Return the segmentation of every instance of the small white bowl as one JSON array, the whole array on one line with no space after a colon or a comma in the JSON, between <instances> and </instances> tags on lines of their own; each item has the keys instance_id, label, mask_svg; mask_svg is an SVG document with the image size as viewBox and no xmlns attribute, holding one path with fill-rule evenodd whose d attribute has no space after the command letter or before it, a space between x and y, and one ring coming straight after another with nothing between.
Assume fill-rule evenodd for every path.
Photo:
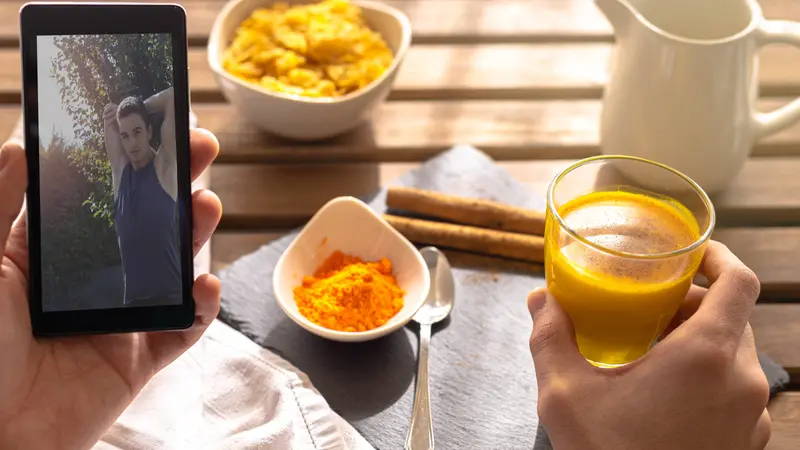
<instances>
[{"instance_id":1,"label":"small white bowl","mask_svg":"<svg viewBox=\"0 0 800 450\"><path fill-rule=\"evenodd\" d=\"M394 55L393 63L380 77L367 86L345 96L332 98L312 98L275 92L240 79L227 72L223 67L223 54L234 37L237 27L258 7L267 7L276 2L271 0L233 0L226 4L217 17L211 30L207 50L208 62L224 95L248 120L264 130L280 136L298 140L317 140L338 135L356 127L371 115L374 109L384 101L389 94L397 73L410 45L412 32L409 20L404 13L387 5L357 0L352 2L362 8L362 13L368 26L382 35ZM306 4L309 0L289 0L289 4Z\"/></svg>"},{"instance_id":2,"label":"small white bowl","mask_svg":"<svg viewBox=\"0 0 800 450\"><path fill-rule=\"evenodd\" d=\"M317 212L280 258L273 273L273 290L279 305L292 320L307 330L322 337L342 342L360 342L378 338L395 331L409 322L420 307L424 304L430 288L430 276L427 265L418 250L404 237L368 206L361 201L352 197L339 197L330 201ZM386 257L392 262L393 272L401 289L406 292L402 309L380 327L362 332L347 332L332 330L315 324L299 313L292 289L301 284L304 276L313 274L322 262L336 249L367 261L373 261Z\"/></svg>"}]
</instances>

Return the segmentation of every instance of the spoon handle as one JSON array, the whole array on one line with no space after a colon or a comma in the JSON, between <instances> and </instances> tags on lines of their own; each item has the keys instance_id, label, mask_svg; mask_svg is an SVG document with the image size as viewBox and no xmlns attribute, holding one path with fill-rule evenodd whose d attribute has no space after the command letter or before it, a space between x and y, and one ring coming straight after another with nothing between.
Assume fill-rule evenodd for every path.
<instances>
[{"instance_id":1,"label":"spoon handle","mask_svg":"<svg viewBox=\"0 0 800 450\"><path fill-rule=\"evenodd\" d=\"M420 324L420 342L418 360L418 369L410 428L405 443L405 450L434 450L434 442L431 409L430 404L428 376L428 354L431 336L431 325Z\"/></svg>"}]
</instances>

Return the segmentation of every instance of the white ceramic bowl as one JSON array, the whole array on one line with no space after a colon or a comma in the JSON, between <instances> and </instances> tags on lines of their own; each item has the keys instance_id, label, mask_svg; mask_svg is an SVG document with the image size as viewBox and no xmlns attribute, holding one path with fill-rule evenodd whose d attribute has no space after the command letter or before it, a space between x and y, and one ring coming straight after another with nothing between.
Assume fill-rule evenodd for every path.
<instances>
[{"instance_id":1,"label":"white ceramic bowl","mask_svg":"<svg viewBox=\"0 0 800 450\"><path fill-rule=\"evenodd\" d=\"M240 23L249 16L254 9L276 3L271 0L231 0L219 13L211 30L207 49L208 62L226 99L236 107L246 119L264 130L281 136L298 140L316 140L331 137L352 129L361 124L388 95L411 41L411 25L406 15L399 10L383 4L357 0L352 1L362 8L362 13L369 27L381 34L394 54L393 63L382 75L368 86L345 96L333 98L312 98L278 93L240 79L225 71L222 64L224 52L232 40ZM290 4L309 3L309 0L289 0Z\"/></svg>"},{"instance_id":2,"label":"white ceramic bowl","mask_svg":"<svg viewBox=\"0 0 800 450\"><path fill-rule=\"evenodd\" d=\"M322 337L338 341L351 342L371 340L395 331L409 322L425 301L430 287L430 275L426 264L420 253L411 243L364 203L352 197L340 197L330 201L317 212L279 259L273 274L273 287L276 298L283 311L295 322L307 330ZM328 329L312 322L299 313L294 298L293 289L302 283L303 277L314 273L318 266L335 250L356 256L366 261L378 260L385 256L392 262L393 272L401 289L406 292L403 308L381 327L362 332L345 332Z\"/></svg>"}]
</instances>

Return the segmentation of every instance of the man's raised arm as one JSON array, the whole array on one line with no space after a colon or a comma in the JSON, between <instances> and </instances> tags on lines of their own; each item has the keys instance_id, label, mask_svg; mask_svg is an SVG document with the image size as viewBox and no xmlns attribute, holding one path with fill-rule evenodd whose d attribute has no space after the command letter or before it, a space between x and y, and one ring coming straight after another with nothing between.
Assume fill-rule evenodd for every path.
<instances>
[{"instance_id":1,"label":"man's raised arm","mask_svg":"<svg viewBox=\"0 0 800 450\"><path fill-rule=\"evenodd\" d=\"M148 114L159 113L163 113L164 118L160 129L161 147L158 152L160 158L169 159L168 164L175 164L175 153L175 119L174 96L174 89L170 87L150 97L143 102ZM162 150L167 152L162 154Z\"/></svg>"},{"instance_id":2,"label":"man's raised arm","mask_svg":"<svg viewBox=\"0 0 800 450\"><path fill-rule=\"evenodd\" d=\"M112 175L115 199L117 195L122 174L124 168L128 162L128 158L125 154L120 138L119 129L116 117L117 113L118 105L112 103L105 106L103 114L105 147L107 155L109 159L112 170Z\"/></svg>"},{"instance_id":3,"label":"man's raised arm","mask_svg":"<svg viewBox=\"0 0 800 450\"><path fill-rule=\"evenodd\" d=\"M148 114L163 112L163 121L160 129L161 145L157 153L155 162L157 167L160 181L167 192L173 199L177 199L177 172L176 149L175 122L174 89L170 87L146 99L144 103L147 110Z\"/></svg>"}]
</instances>

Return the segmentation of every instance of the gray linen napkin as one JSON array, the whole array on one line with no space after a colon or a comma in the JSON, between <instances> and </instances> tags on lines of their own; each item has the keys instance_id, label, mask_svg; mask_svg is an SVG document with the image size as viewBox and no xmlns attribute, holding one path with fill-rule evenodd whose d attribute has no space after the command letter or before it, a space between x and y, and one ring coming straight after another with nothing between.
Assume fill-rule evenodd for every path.
<instances>
[{"instance_id":1,"label":"gray linen napkin","mask_svg":"<svg viewBox=\"0 0 800 450\"><path fill-rule=\"evenodd\" d=\"M527 343L532 324L526 306L526 297L529 291L544 284L543 276L530 273L480 270L476 268L454 268L457 300L451 318L434 330L429 361L432 410L436 443L438 449L529 449L544 450L552 448L537 418L537 391L533 367ZM318 338L293 323L277 305L272 293L272 270L281 254L298 233L292 233L235 262L222 273L223 289L221 319L258 343L278 353L309 375L312 382L335 410L378 449L402 449L410 418L416 368L417 328L412 325L379 340L358 344L337 343ZM443 153L401 177L396 184L434 190L451 194L498 200L522 207L544 209L543 196L516 180L484 154L471 147L460 146ZM385 189L365 200L378 212L385 211ZM764 357L764 361L779 375L782 369Z\"/></svg>"}]
</instances>

